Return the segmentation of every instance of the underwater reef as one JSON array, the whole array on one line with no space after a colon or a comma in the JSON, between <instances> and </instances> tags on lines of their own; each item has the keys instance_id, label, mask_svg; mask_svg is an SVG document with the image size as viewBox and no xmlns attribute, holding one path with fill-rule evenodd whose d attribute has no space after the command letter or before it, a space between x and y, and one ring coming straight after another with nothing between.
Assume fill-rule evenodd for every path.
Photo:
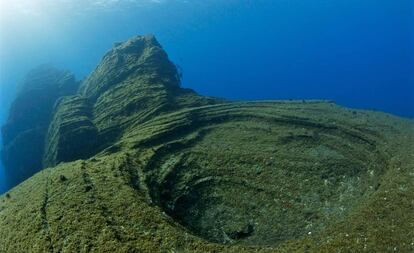
<instances>
[{"instance_id":1,"label":"underwater reef","mask_svg":"<svg viewBox=\"0 0 414 253\"><path fill-rule=\"evenodd\" d=\"M115 44L92 73L82 82L77 82L72 74L49 67L38 68L29 74L10 111L9 120L2 129L4 148L2 155L8 175L19 185L0 197L0 252L320 252L414 252L414 121L383 113L343 108L330 101L309 100L291 101L233 101L202 96L191 90L182 88L176 67L152 35L134 37L125 42Z\"/></svg>"}]
</instances>

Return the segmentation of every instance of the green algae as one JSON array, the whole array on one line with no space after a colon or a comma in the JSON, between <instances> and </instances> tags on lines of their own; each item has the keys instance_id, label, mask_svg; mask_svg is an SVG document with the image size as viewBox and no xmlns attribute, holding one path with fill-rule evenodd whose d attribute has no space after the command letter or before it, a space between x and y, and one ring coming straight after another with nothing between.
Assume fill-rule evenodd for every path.
<instances>
[{"instance_id":1,"label":"green algae","mask_svg":"<svg viewBox=\"0 0 414 253\"><path fill-rule=\"evenodd\" d=\"M194 92L171 86L176 71L157 69L158 64L172 64L159 56L161 48L152 37L137 37L125 43L119 44L104 57L103 62L87 80L78 96L64 98L57 104L48 132L45 163L55 167L41 171L0 198L0 252L393 252L409 252L414 250L414 125L412 121L377 112L348 110L329 101L284 101L232 102L199 96ZM84 128L91 130L92 134L85 133Z\"/></svg>"}]
</instances>

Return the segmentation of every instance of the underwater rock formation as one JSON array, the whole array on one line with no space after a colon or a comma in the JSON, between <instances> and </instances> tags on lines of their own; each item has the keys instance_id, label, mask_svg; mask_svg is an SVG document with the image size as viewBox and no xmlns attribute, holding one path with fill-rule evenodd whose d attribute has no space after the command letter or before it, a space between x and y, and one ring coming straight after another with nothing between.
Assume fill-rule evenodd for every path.
<instances>
[{"instance_id":1,"label":"underwater rock formation","mask_svg":"<svg viewBox=\"0 0 414 253\"><path fill-rule=\"evenodd\" d=\"M6 125L2 127L3 146L2 157L10 183L14 185L26 179L43 168L42 161L44 142L45 137L50 121L54 104L58 98L76 93L78 85L73 74L67 71L58 70L50 66L44 65L33 70L27 74L16 98L11 107Z\"/></svg>"},{"instance_id":2,"label":"underwater rock formation","mask_svg":"<svg viewBox=\"0 0 414 253\"><path fill-rule=\"evenodd\" d=\"M116 46L105 55L99 65L81 85L78 96L64 98L57 104L47 137L44 161L45 167L55 165L63 161L72 161L90 156L118 141L125 131L128 131L131 126L136 125L153 117L183 108L187 108L217 103L221 100L199 96L193 90L180 88L180 82L175 65L168 59L167 55L152 35L135 37Z\"/></svg>"},{"instance_id":3,"label":"underwater rock formation","mask_svg":"<svg viewBox=\"0 0 414 253\"><path fill-rule=\"evenodd\" d=\"M181 88L176 69L153 36L138 36L116 46L108 52L95 70L82 84L78 94L58 99L45 138L44 164L53 167L41 171L0 198L0 252L339 252L386 252L391 251L408 252L414 250L414 212L414 122L382 113L347 109L328 101L283 101L233 102L201 96L192 91Z\"/></svg>"}]
</instances>

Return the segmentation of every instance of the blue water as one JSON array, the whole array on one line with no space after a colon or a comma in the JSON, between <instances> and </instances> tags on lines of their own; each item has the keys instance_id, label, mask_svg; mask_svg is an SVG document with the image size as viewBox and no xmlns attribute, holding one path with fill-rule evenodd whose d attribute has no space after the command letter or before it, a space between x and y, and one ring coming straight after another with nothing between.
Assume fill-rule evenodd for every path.
<instances>
[{"instance_id":1,"label":"blue water","mask_svg":"<svg viewBox=\"0 0 414 253\"><path fill-rule=\"evenodd\" d=\"M192 88L202 94L237 99L286 99L319 98L332 99L345 106L379 110L407 117L414 117L414 57L413 44L414 30L413 7L410 0L316 0L312 1L296 0L202 0L142 0L138 1L102 0L76 1L56 0L18 0L14 1L1 1L0 10L0 121L3 123L19 82L24 74L31 68L39 64L48 63L72 70L80 80L91 71L114 42L125 40L133 35L151 33L155 35L174 61L183 68L183 86ZM3 178L0 173L0 185L4 186Z\"/></svg>"},{"instance_id":2,"label":"blue water","mask_svg":"<svg viewBox=\"0 0 414 253\"><path fill-rule=\"evenodd\" d=\"M6 191L8 187L6 180L6 177L5 172L3 168L3 166L0 160L0 194ZM1 138L0 136L0 141L2 141Z\"/></svg>"}]
</instances>

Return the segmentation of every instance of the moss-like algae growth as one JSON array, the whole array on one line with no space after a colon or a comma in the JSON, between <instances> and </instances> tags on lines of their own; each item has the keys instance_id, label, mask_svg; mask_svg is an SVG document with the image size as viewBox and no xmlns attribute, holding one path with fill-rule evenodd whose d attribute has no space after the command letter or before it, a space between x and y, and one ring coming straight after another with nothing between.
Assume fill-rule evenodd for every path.
<instances>
[{"instance_id":1,"label":"moss-like algae growth","mask_svg":"<svg viewBox=\"0 0 414 253\"><path fill-rule=\"evenodd\" d=\"M107 74L101 64L83 85L79 97L65 98L57 105L47 138L48 162L56 167L45 169L0 198L0 252L394 252L410 252L414 250L414 122L382 113L363 111L352 111L328 101L287 101L231 102L210 98L205 98L170 83L175 72L153 71L154 85L139 66L135 71L141 73L112 81L114 71L129 71L130 66L123 70L112 69ZM142 51L161 52L137 45L153 37L138 37L118 46L106 56L115 57L117 50L138 55L136 59L142 59ZM130 56L120 55L123 63L136 64ZM80 146L71 152L65 141ZM85 132L91 131L92 141L87 142ZM161 64L171 64L166 57ZM156 42L149 44L161 48Z\"/></svg>"}]
</instances>

